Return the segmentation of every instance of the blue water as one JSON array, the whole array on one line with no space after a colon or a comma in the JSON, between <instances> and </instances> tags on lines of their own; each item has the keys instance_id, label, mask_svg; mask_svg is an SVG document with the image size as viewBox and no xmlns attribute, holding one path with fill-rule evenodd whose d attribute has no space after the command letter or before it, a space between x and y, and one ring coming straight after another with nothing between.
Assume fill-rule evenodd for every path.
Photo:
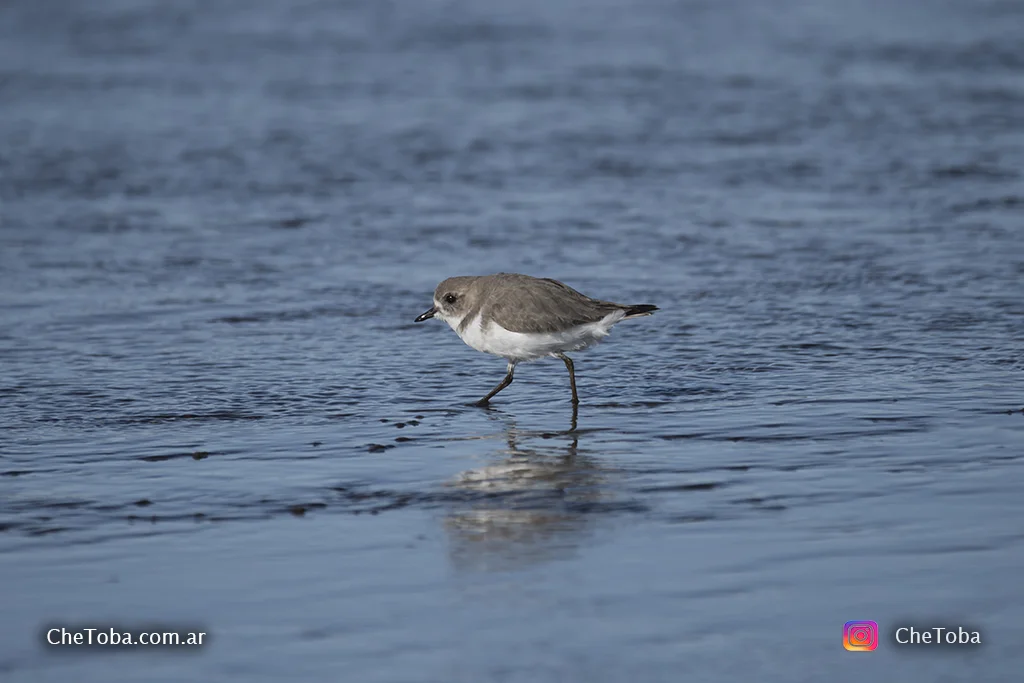
<instances>
[{"instance_id":1,"label":"blue water","mask_svg":"<svg viewBox=\"0 0 1024 683\"><path fill-rule=\"evenodd\" d=\"M0 8L0 677L5 681L780 681L1010 681L1022 668L1024 424L1024 4L990 1L580 2L49 2L12 1ZM503 270L557 278L596 298L658 304L655 316L620 324L600 347L574 356L581 403L574 431L565 368L555 359L522 366L488 411L469 407L504 376L504 361L471 351L441 322L413 323L442 278ZM201 651L65 652L41 646L44 623L193 625L213 638ZM982 633L980 648L897 648L891 633L908 625L967 626ZM841 647L844 621L876 619L882 633L875 653L848 653Z\"/></svg>"}]
</instances>

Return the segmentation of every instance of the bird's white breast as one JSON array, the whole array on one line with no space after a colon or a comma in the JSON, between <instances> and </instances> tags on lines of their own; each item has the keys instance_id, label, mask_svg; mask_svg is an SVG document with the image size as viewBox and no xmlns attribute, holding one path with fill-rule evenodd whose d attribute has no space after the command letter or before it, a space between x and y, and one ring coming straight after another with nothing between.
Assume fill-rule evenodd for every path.
<instances>
[{"instance_id":1,"label":"bird's white breast","mask_svg":"<svg viewBox=\"0 0 1024 683\"><path fill-rule=\"evenodd\" d=\"M460 331L458 321L447 321L465 343L475 350L492 354L514 361L526 361L550 355L555 353L579 350L592 345L608 334L611 326L622 320L625 314L621 311L615 311L599 321L556 332L536 333L523 333L510 331L493 321L485 325L481 315L477 315Z\"/></svg>"},{"instance_id":2,"label":"bird's white breast","mask_svg":"<svg viewBox=\"0 0 1024 683\"><path fill-rule=\"evenodd\" d=\"M465 343L476 350L483 352L490 352L487 346L487 336L484 332L482 324L482 317L478 314L466 325L464 329L460 329L461 320L448 321L449 324Z\"/></svg>"}]
</instances>

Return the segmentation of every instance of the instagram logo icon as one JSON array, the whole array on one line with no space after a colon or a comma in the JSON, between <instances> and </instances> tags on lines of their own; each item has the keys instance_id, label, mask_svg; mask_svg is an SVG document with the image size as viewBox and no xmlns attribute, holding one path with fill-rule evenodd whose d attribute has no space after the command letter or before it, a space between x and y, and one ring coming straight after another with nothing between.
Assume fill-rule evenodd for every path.
<instances>
[{"instance_id":1,"label":"instagram logo icon","mask_svg":"<svg viewBox=\"0 0 1024 683\"><path fill-rule=\"evenodd\" d=\"M847 621L844 626L844 632L843 643L846 650L853 651L872 651L876 649L878 642L878 624L874 621Z\"/></svg>"}]
</instances>

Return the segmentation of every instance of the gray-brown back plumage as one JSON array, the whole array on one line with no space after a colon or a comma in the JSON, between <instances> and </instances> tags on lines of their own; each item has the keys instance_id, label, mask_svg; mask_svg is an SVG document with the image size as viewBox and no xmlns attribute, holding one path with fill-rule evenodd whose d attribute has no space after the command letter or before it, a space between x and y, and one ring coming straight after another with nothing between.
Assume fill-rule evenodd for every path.
<instances>
[{"instance_id":1,"label":"gray-brown back plumage","mask_svg":"<svg viewBox=\"0 0 1024 683\"><path fill-rule=\"evenodd\" d=\"M599 321L609 314L621 309L629 317L648 315L658 308L652 305L627 305L591 298L556 280L511 273L500 273L486 276L465 276L450 278L441 283L435 291L435 300L445 305L445 297L452 293L457 297L450 305L458 310L464 327L480 313L485 323L493 321L509 331L523 333L546 333L562 331L576 326Z\"/></svg>"}]
</instances>

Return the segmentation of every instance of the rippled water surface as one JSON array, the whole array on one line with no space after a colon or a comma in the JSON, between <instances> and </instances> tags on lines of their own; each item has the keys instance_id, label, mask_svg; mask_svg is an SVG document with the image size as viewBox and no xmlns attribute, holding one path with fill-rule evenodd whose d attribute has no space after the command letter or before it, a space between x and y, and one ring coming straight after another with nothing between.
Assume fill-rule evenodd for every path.
<instances>
[{"instance_id":1,"label":"rippled water surface","mask_svg":"<svg viewBox=\"0 0 1024 683\"><path fill-rule=\"evenodd\" d=\"M1005 1L557 2L23 2L0 6L0 673L4 681L350 680L355 681L1010 681L1020 676L1024 601L1024 398L1024 5ZM523 366L489 411L467 406L504 376L504 361L471 351L441 322L413 323L445 276L503 270L558 278L595 297L661 306L657 315L621 324L600 347L575 356L581 403L574 431L566 374L556 359ZM49 622L201 625L214 640L200 652L56 653L40 647L39 628ZM983 635L980 649L897 649L891 635L898 624L971 626ZM876 619L883 633L876 653L846 653L841 644L844 621Z\"/></svg>"}]
</instances>

